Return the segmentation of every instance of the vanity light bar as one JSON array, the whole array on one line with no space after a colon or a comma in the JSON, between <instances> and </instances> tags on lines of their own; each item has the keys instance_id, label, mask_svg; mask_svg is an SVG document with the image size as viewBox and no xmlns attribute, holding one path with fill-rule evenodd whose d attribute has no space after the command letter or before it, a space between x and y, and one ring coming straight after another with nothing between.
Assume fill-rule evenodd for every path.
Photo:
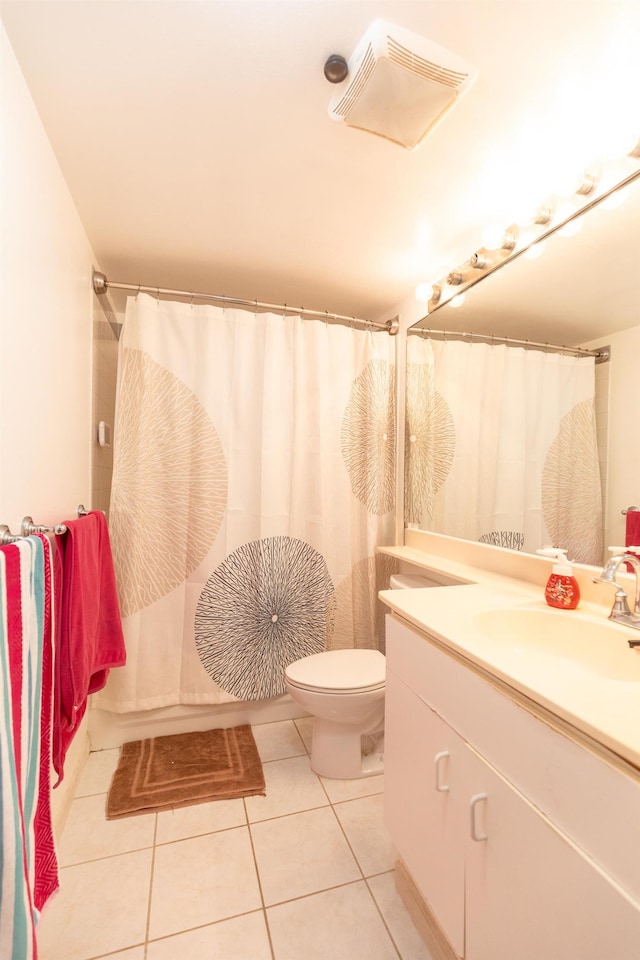
<instances>
[{"instance_id":1,"label":"vanity light bar","mask_svg":"<svg viewBox=\"0 0 640 960\"><path fill-rule=\"evenodd\" d=\"M579 218L586 212L631 183L640 178L640 167L606 190L596 194L596 188L600 178L595 173L587 172L582 175L575 192L575 196L589 198L565 218L554 223L555 206L549 201L545 201L539 208L530 227L541 228L524 244L518 247L519 229L517 224L510 225L504 232L504 239L499 249L479 248L466 263L453 269L432 285L432 295L427 304L427 317L436 309L444 305L511 260L520 255L564 226ZM640 142L627 156L640 160Z\"/></svg>"}]
</instances>

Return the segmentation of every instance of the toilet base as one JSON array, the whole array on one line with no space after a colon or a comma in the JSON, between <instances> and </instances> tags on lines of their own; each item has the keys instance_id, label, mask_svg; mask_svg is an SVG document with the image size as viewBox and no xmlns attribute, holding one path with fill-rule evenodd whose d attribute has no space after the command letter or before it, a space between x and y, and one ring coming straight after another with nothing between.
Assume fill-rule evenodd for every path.
<instances>
[{"instance_id":1,"label":"toilet base","mask_svg":"<svg viewBox=\"0 0 640 960\"><path fill-rule=\"evenodd\" d=\"M356 779L382 774L384 765L383 755L378 748L384 743L381 735L371 754L362 754L362 733L356 729L353 733L347 732L343 723L338 724L315 716L313 727L312 747L310 760L312 770L318 775L334 779ZM373 734L381 734L381 730L377 729Z\"/></svg>"}]
</instances>

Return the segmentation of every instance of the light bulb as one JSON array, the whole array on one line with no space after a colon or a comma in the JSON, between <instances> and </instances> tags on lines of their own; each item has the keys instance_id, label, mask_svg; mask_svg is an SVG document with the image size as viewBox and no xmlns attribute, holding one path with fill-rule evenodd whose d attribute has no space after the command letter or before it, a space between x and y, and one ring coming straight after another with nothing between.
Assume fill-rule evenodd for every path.
<instances>
[{"instance_id":1,"label":"light bulb","mask_svg":"<svg viewBox=\"0 0 640 960\"><path fill-rule=\"evenodd\" d=\"M462 293L455 296L449 301L449 305L454 308L459 308L464 304L465 300L465 295L466 294Z\"/></svg>"},{"instance_id":2,"label":"light bulb","mask_svg":"<svg viewBox=\"0 0 640 960\"><path fill-rule=\"evenodd\" d=\"M423 303L427 303L432 299L433 291L433 284L428 282L422 282L415 287L415 296L416 300Z\"/></svg>"},{"instance_id":3,"label":"light bulb","mask_svg":"<svg viewBox=\"0 0 640 960\"><path fill-rule=\"evenodd\" d=\"M523 256L529 259L535 259L539 257L544 252L545 246L544 242L542 241L535 243L531 244L524 253Z\"/></svg>"},{"instance_id":4,"label":"light bulb","mask_svg":"<svg viewBox=\"0 0 640 960\"><path fill-rule=\"evenodd\" d=\"M571 196L577 192L582 180L582 174L569 170L564 170L554 178L556 194L560 196Z\"/></svg>"},{"instance_id":5,"label":"light bulb","mask_svg":"<svg viewBox=\"0 0 640 960\"><path fill-rule=\"evenodd\" d=\"M578 233L582 226L582 221L580 217L577 217L572 220L570 220L557 230L558 234L564 237L571 237Z\"/></svg>"},{"instance_id":6,"label":"light bulb","mask_svg":"<svg viewBox=\"0 0 640 960\"><path fill-rule=\"evenodd\" d=\"M601 203L602 208L611 210L616 209L625 203L629 195L628 188L623 188L616 190L604 199Z\"/></svg>"},{"instance_id":7,"label":"light bulb","mask_svg":"<svg viewBox=\"0 0 640 960\"><path fill-rule=\"evenodd\" d=\"M505 228L497 224L489 224L484 230L482 234L482 246L488 250L497 250L502 247L505 237Z\"/></svg>"},{"instance_id":8,"label":"light bulb","mask_svg":"<svg viewBox=\"0 0 640 960\"><path fill-rule=\"evenodd\" d=\"M519 201L514 210L514 222L520 226L525 227L540 221L536 218L538 218L543 205L538 201L523 198Z\"/></svg>"}]
</instances>

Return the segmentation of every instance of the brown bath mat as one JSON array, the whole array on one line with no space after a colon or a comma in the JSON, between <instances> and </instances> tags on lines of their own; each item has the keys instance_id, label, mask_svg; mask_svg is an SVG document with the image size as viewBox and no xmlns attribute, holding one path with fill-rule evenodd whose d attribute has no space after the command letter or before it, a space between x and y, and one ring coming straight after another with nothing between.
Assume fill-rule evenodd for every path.
<instances>
[{"instance_id":1,"label":"brown bath mat","mask_svg":"<svg viewBox=\"0 0 640 960\"><path fill-rule=\"evenodd\" d=\"M214 800L266 794L262 766L250 725L159 737L123 744L118 765L114 774L107 801L107 820L163 810Z\"/></svg>"}]
</instances>

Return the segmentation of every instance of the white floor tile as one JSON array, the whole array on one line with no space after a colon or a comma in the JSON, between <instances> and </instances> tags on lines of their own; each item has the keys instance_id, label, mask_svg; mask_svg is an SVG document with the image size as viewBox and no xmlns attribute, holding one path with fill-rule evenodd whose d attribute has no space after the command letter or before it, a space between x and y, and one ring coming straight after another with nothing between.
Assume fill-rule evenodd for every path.
<instances>
[{"instance_id":1,"label":"white floor tile","mask_svg":"<svg viewBox=\"0 0 640 960\"><path fill-rule=\"evenodd\" d=\"M120 750L117 748L101 751L92 752L88 758L79 781L75 796L80 797L109 792L112 778L118 763Z\"/></svg>"},{"instance_id":2,"label":"white floor tile","mask_svg":"<svg viewBox=\"0 0 640 960\"><path fill-rule=\"evenodd\" d=\"M395 887L394 873L387 873L372 878L367 881L403 960L432 960L431 956L416 929Z\"/></svg>"},{"instance_id":3,"label":"white floor tile","mask_svg":"<svg viewBox=\"0 0 640 960\"><path fill-rule=\"evenodd\" d=\"M266 910L272 938L276 960L363 960L397 960L397 953L365 883L361 881L273 907Z\"/></svg>"},{"instance_id":4,"label":"white floor tile","mask_svg":"<svg viewBox=\"0 0 640 960\"><path fill-rule=\"evenodd\" d=\"M387 830L383 822L383 795L377 795L337 804L334 808L364 875L369 876L393 869L397 856Z\"/></svg>"},{"instance_id":5,"label":"white floor tile","mask_svg":"<svg viewBox=\"0 0 640 960\"><path fill-rule=\"evenodd\" d=\"M140 946L120 952L109 954L107 960L145 960L145 946Z\"/></svg>"},{"instance_id":6,"label":"white floor tile","mask_svg":"<svg viewBox=\"0 0 640 960\"><path fill-rule=\"evenodd\" d=\"M249 823L328 805L328 801L319 779L310 769L308 755L265 763L263 767L266 789L266 797L255 796L245 798L247 812Z\"/></svg>"},{"instance_id":7,"label":"white floor tile","mask_svg":"<svg viewBox=\"0 0 640 960\"><path fill-rule=\"evenodd\" d=\"M261 902L248 828L242 827L158 846L155 855L149 937L155 939L261 908Z\"/></svg>"},{"instance_id":8,"label":"white floor tile","mask_svg":"<svg viewBox=\"0 0 640 960\"><path fill-rule=\"evenodd\" d=\"M313 717L302 717L304 718L299 718L294 721L299 734L301 737L308 753L310 753L311 748L313 725Z\"/></svg>"},{"instance_id":9,"label":"white floor tile","mask_svg":"<svg viewBox=\"0 0 640 960\"><path fill-rule=\"evenodd\" d=\"M153 846L156 814L148 814L106 821L105 810L106 794L78 798L73 801L63 835L59 845L59 863L64 866L128 852Z\"/></svg>"},{"instance_id":10,"label":"white floor tile","mask_svg":"<svg viewBox=\"0 0 640 960\"><path fill-rule=\"evenodd\" d=\"M192 805L158 813L156 843L163 844L240 826L247 823L243 799L230 799Z\"/></svg>"},{"instance_id":11,"label":"white floor tile","mask_svg":"<svg viewBox=\"0 0 640 960\"><path fill-rule=\"evenodd\" d=\"M161 940L151 942L148 947L147 960L271 960L271 951L263 912L259 911L180 934Z\"/></svg>"},{"instance_id":12,"label":"white floor tile","mask_svg":"<svg viewBox=\"0 0 640 960\"><path fill-rule=\"evenodd\" d=\"M311 893L360 878L360 872L331 809L328 807L253 824L251 830L265 903L269 905Z\"/></svg>"},{"instance_id":13,"label":"white floor tile","mask_svg":"<svg viewBox=\"0 0 640 960\"><path fill-rule=\"evenodd\" d=\"M152 850L143 850L65 868L61 872L61 890L44 911L38 927L39 960L86 960L144 942L151 875Z\"/></svg>"},{"instance_id":14,"label":"white floor tile","mask_svg":"<svg viewBox=\"0 0 640 960\"><path fill-rule=\"evenodd\" d=\"M384 788L384 778L382 774L374 776L348 780L340 780L322 777L322 782L331 802L336 803L361 797L382 793Z\"/></svg>"},{"instance_id":15,"label":"white floor tile","mask_svg":"<svg viewBox=\"0 0 640 960\"><path fill-rule=\"evenodd\" d=\"M261 760L264 762L302 755L306 753L306 748L299 734L295 724L292 720L253 725L252 730Z\"/></svg>"}]
</instances>

